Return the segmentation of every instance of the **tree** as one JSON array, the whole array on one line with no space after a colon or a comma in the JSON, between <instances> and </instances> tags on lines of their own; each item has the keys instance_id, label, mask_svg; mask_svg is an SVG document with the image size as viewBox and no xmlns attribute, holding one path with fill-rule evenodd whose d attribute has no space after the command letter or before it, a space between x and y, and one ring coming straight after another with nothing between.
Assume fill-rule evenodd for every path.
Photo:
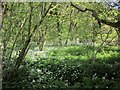
<instances>
[{"instance_id":1,"label":"tree","mask_svg":"<svg viewBox=\"0 0 120 90\"><path fill-rule=\"evenodd\" d=\"M37 29L38 29L44 20L47 14L51 8L52 4L52 3L49 4L48 2L47 7L44 14L42 16L40 13L41 17L42 18L39 18L39 14L36 15L36 17L37 18L33 18L33 16L31 16L36 14L34 14L37 10L38 12L40 8L43 4L39 3L34 3L30 2L32 3L15 3L6 4L7 6L5 7L10 9L8 10L6 10L7 14L3 17L5 17L3 21L3 28L2 32L4 37L3 40L4 47L3 50L4 57L3 60L4 62L8 61L10 63L11 59L13 58L12 54L14 53L12 52L18 51L14 59L12 64L12 68L11 72L10 77L6 76L7 77L9 78L13 76L16 75L18 69L26 55L29 49L29 47L32 37ZM28 9L24 9L25 7L29 7ZM10 19L10 22L8 22L6 21ZM23 8L19 7L22 6L23 6ZM37 23L33 23L37 21ZM37 7L33 7L36 6L37 4ZM19 21L20 23L16 22ZM13 40L13 38L14 39L14 43ZM13 11L14 9L14 13ZM11 43L13 42L13 44ZM12 47L11 45L12 44ZM16 50L17 49L19 50Z\"/></svg>"},{"instance_id":2,"label":"tree","mask_svg":"<svg viewBox=\"0 0 120 90\"><path fill-rule=\"evenodd\" d=\"M2 39L1 34L1 30L2 26L1 28L2 22L2 5L0 1L0 89L2 90L2 56L1 58L2 54L2 48L1 50L2 46L1 39Z\"/></svg>"},{"instance_id":3,"label":"tree","mask_svg":"<svg viewBox=\"0 0 120 90\"><path fill-rule=\"evenodd\" d=\"M101 23L108 25L115 28L119 28L118 29L117 33L118 31L118 37L120 33L120 21L119 16L120 18L119 8L118 11L118 18L117 22L112 22L104 19L100 19L98 16L97 12L95 10L86 8L84 10L79 7L75 5L71 2L71 6L72 6L81 12L87 12L88 11L92 12L92 16L98 21L98 23L100 26L101 28Z\"/></svg>"}]
</instances>

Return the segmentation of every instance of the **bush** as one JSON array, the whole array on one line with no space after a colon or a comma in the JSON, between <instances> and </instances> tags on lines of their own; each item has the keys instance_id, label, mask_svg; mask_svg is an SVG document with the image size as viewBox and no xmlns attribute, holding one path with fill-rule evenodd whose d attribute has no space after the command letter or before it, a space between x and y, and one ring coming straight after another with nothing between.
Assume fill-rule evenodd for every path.
<instances>
[{"instance_id":1,"label":"bush","mask_svg":"<svg viewBox=\"0 0 120 90\"><path fill-rule=\"evenodd\" d=\"M40 89L43 88L71 88L69 89L78 88L111 88L109 89L119 88L120 82L120 63L119 58L116 54L108 58L99 58L93 63L92 64L90 60L82 60L80 56L76 56L74 55L79 55L74 53L76 51L72 51L65 49L63 54L61 51L56 52L58 51L53 52L53 53L50 57L46 58L40 58L40 60L36 60L32 61L30 60L26 60L25 65L23 65L19 68L18 73L18 77L11 82L7 81L8 82L3 82L4 89L9 88L15 88L18 90ZM68 56L66 56L65 53L72 53ZM59 54L61 56L59 57L63 56L63 58L58 58ZM56 56L56 58L54 58L51 56ZM111 52L112 55L115 52ZM30 59L28 58L27 58L25 59Z\"/></svg>"}]
</instances>

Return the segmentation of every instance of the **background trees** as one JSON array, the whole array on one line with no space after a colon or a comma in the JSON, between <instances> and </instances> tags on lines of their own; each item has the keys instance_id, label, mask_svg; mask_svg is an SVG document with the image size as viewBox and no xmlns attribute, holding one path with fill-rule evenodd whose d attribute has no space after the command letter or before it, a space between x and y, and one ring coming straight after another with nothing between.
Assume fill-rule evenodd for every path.
<instances>
[{"instance_id":1,"label":"background trees","mask_svg":"<svg viewBox=\"0 0 120 90\"><path fill-rule=\"evenodd\" d=\"M2 40L3 48L2 46L3 74L3 78L5 82L9 81L13 82L15 80L20 80L19 76L23 76L19 73L21 72L27 74L25 78L20 81L26 82L26 83L31 82L34 88L34 83L30 80L35 80L39 82L40 77L39 74L31 75L37 70L42 73L52 73L53 77L49 77L49 74L46 74L45 79L42 78L41 82L50 83L45 80L53 80L56 85L58 81L54 81L54 79L49 79L54 77L61 80L57 85L67 83L66 86L70 86L76 83L70 83L73 81L75 82L74 77L71 76L72 80L71 80L64 74L62 77L62 69L58 72L59 70L54 73L54 67L57 63L56 69L58 67L60 68L64 67L60 63L63 63L65 70L63 70L68 76L70 72L72 76L75 69L73 64L69 71L66 67L69 67L72 63L76 65L74 66L77 68L76 64L82 60L88 60L87 64L88 66L90 62L90 68L94 68L91 63L96 63L98 59L103 59L115 57L117 61L119 42L119 34L120 36L119 29L119 8L114 9L114 7L110 7L105 3L97 3L93 2L87 3L82 2L78 3L59 3L55 2L51 3L34 3L3 3L3 8L2 15L3 13L2 28ZM77 75L81 81L79 82L84 82L87 78L88 82L91 77L80 75L84 78L80 79L78 72ZM109 51L111 47L118 50ZM50 63L51 70L46 66ZM82 73L89 76L90 73ZM90 86L87 82L82 83ZM76 63L73 63L72 60L76 60ZM40 66L34 63L40 63ZM26 72L22 72L22 69L24 69ZM106 68L111 69L111 68L106 66ZM115 70L119 70L119 67L116 69ZM43 69L43 72L39 71ZM36 78L35 75L39 75ZM84 68L84 61L83 63L82 62ZM44 62L43 67L41 66ZM96 65L95 67L100 68ZM78 70L79 73L82 72ZM93 70L91 73L95 72ZM98 71L98 76L100 74ZM100 76L99 79L103 77ZM55 48L56 50L51 49ZM86 70L90 71L87 68ZM57 73L59 73L57 77ZM100 64L102 63L97 62ZM79 63L78 66L79 68ZM49 70L47 71L44 70ZM35 86L36 88L36 83ZM28 78L28 82L27 81ZM82 84L81 85L82 88Z\"/></svg>"}]
</instances>

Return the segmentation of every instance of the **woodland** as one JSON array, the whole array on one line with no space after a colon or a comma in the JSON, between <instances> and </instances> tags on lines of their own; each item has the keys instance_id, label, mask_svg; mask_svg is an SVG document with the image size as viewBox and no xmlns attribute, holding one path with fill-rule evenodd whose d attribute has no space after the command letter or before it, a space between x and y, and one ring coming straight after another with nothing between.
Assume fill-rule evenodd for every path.
<instances>
[{"instance_id":1,"label":"woodland","mask_svg":"<svg viewBox=\"0 0 120 90\"><path fill-rule=\"evenodd\" d=\"M41 90L45 88L60 89L74 90L77 88L89 88L94 89L96 88L101 89L105 88L114 89L120 89L120 54L119 56L120 47L120 1L116 2L71 2L7 2L3 2L1 8L2 6L2 21L0 34L2 38L0 39L2 46L1 45L2 55L2 86L3 90L9 89L22 90Z\"/></svg>"}]
</instances>

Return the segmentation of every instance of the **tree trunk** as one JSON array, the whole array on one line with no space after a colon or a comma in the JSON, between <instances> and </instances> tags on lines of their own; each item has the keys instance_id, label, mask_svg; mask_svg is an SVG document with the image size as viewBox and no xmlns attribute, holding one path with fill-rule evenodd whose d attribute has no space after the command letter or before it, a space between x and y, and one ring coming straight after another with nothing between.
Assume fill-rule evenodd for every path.
<instances>
[{"instance_id":1,"label":"tree trunk","mask_svg":"<svg viewBox=\"0 0 120 90\"><path fill-rule=\"evenodd\" d=\"M118 30L118 48L120 45L120 27Z\"/></svg>"},{"instance_id":2,"label":"tree trunk","mask_svg":"<svg viewBox=\"0 0 120 90\"><path fill-rule=\"evenodd\" d=\"M43 49L43 48L45 40L45 34L43 30L40 32L39 31L39 36L38 39L39 37L37 44L38 42L39 50L42 51Z\"/></svg>"},{"instance_id":3,"label":"tree trunk","mask_svg":"<svg viewBox=\"0 0 120 90\"><path fill-rule=\"evenodd\" d=\"M24 46L20 52L17 59L16 58L16 62L13 69L13 73L15 73L15 75L19 67L22 62L22 61L24 58L26 54L26 52L29 50L27 50L30 43L32 37L35 32L42 23L45 17L49 11L52 5L53 4L50 4L44 15L39 22L40 23L38 23L35 25L33 30L31 34L30 32L30 34L25 42ZM30 27L28 31L32 30L31 29ZM30 21L31 23L31 20Z\"/></svg>"},{"instance_id":4,"label":"tree trunk","mask_svg":"<svg viewBox=\"0 0 120 90\"><path fill-rule=\"evenodd\" d=\"M1 58L2 54L2 48L1 50L2 45L1 40L2 42L1 38L2 39L1 35L2 37L1 33L1 30L2 26L1 28L2 24L2 5L0 1L0 90L2 90L2 56Z\"/></svg>"},{"instance_id":5,"label":"tree trunk","mask_svg":"<svg viewBox=\"0 0 120 90\"><path fill-rule=\"evenodd\" d=\"M59 17L57 15L57 25L58 35L59 41L58 41L60 46L62 46L62 41L61 37L62 31L61 33L61 28L59 20Z\"/></svg>"},{"instance_id":6,"label":"tree trunk","mask_svg":"<svg viewBox=\"0 0 120 90\"><path fill-rule=\"evenodd\" d=\"M25 53L29 44L31 40L31 38L28 38L28 39L25 44L23 48L19 54L18 59L17 57L16 62L14 67L14 71L15 71L17 70L22 62L23 58L24 60L25 54ZM16 73L17 72L15 72L15 73Z\"/></svg>"}]
</instances>

